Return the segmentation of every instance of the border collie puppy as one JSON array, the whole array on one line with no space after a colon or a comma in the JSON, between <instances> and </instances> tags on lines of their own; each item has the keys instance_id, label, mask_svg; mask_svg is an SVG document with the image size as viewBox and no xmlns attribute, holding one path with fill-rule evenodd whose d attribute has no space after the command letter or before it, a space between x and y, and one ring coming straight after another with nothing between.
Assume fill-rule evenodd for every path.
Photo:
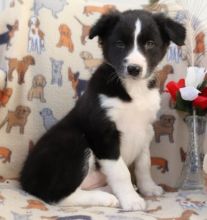
<instances>
[{"instance_id":1,"label":"border collie puppy","mask_svg":"<svg viewBox=\"0 0 207 220\"><path fill-rule=\"evenodd\" d=\"M153 182L150 172L150 157L149 146L153 136L152 124L160 107L160 97L152 71L162 59L171 41L180 46L184 44L185 36L185 28L162 14L154 14L141 10L131 10L122 13L118 12L112 12L102 16L92 28L89 37L91 39L98 36L102 46L104 61L95 72L89 82L86 92L77 102L74 108L58 123L42 136L26 160L21 173L20 180L22 188L27 192L40 198L49 203L57 203L62 206L77 205L94 205L115 207L119 206L126 210L145 210L145 200L135 191L131 182L128 166L135 161L135 174L139 191L144 195L159 195L163 193L162 189ZM107 184L111 187L112 193L96 190L84 190L80 187L86 176L88 179L95 168L106 176Z\"/></svg>"}]
</instances>

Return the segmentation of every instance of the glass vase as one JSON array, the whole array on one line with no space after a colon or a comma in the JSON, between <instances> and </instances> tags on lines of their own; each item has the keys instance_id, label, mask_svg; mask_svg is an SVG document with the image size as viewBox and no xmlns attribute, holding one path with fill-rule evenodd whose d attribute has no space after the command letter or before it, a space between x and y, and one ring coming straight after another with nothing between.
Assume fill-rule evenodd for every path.
<instances>
[{"instance_id":1,"label":"glass vase","mask_svg":"<svg viewBox=\"0 0 207 220\"><path fill-rule=\"evenodd\" d=\"M189 116L185 117L185 122L188 128L189 137L188 146L186 154L186 158L181 172L181 177L180 177L178 186L179 190L204 190L204 179L202 166L203 160L203 143L205 134L206 126L206 118L203 116L198 116L194 114Z\"/></svg>"}]
</instances>

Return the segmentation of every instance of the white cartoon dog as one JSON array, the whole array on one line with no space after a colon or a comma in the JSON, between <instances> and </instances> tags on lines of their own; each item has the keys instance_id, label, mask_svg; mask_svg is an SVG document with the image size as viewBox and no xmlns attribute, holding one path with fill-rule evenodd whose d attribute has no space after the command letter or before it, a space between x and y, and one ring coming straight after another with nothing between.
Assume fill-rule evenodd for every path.
<instances>
[{"instance_id":1,"label":"white cartoon dog","mask_svg":"<svg viewBox=\"0 0 207 220\"><path fill-rule=\"evenodd\" d=\"M43 7L48 9L51 10L53 16L56 18L58 17L57 14L58 13L62 11L67 4L68 6L68 4L67 0L51 0L53 1L49 0L34 0L34 4L33 9L36 16L38 16L40 9L44 8Z\"/></svg>"},{"instance_id":2,"label":"white cartoon dog","mask_svg":"<svg viewBox=\"0 0 207 220\"><path fill-rule=\"evenodd\" d=\"M28 41L29 39L28 46L28 52L36 52L40 54L41 52L45 50L44 41L44 33L40 30L39 25L40 27L40 22L38 18L36 16L32 16L29 21L28 24L29 28Z\"/></svg>"}]
</instances>

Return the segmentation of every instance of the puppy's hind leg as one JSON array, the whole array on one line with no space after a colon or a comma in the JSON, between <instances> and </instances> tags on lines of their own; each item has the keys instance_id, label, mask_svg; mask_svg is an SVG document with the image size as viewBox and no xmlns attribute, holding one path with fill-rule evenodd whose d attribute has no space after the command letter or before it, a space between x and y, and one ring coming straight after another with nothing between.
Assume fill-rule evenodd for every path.
<instances>
[{"instance_id":1,"label":"puppy's hind leg","mask_svg":"<svg viewBox=\"0 0 207 220\"><path fill-rule=\"evenodd\" d=\"M107 192L105 192L97 190L90 191L82 190L79 187L74 193L69 196L58 203L58 205L63 207L70 206L97 206L114 207L118 207L119 205L118 199L113 195Z\"/></svg>"}]
</instances>

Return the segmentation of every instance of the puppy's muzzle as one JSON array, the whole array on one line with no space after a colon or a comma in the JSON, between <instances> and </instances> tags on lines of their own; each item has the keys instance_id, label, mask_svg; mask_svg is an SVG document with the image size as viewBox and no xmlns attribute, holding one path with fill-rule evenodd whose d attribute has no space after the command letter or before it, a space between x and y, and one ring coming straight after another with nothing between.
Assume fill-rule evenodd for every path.
<instances>
[{"instance_id":1,"label":"puppy's muzzle","mask_svg":"<svg viewBox=\"0 0 207 220\"><path fill-rule=\"evenodd\" d=\"M134 64L130 64L132 65L128 65L127 68L128 74L135 77L139 75L140 75L140 74L142 71L142 67L138 65Z\"/></svg>"}]
</instances>

